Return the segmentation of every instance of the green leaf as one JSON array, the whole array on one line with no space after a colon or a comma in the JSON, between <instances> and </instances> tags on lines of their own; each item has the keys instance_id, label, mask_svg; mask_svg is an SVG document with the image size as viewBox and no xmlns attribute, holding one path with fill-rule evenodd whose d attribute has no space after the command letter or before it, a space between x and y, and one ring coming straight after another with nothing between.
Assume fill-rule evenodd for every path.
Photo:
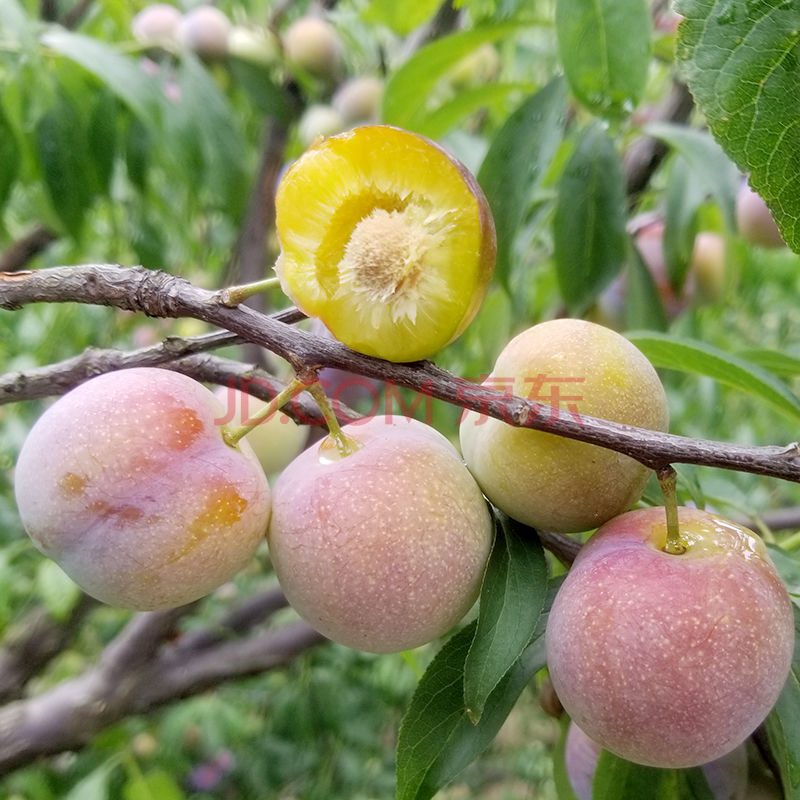
<instances>
[{"instance_id":1,"label":"green leaf","mask_svg":"<svg viewBox=\"0 0 800 800\"><path fill-rule=\"evenodd\" d=\"M598 123L584 130L576 148L566 165L559 184L553 226L555 264L561 293L570 313L577 316L583 313L598 295L620 271L626 262L628 253L628 236L626 232L627 205L622 167L613 142Z\"/></svg>"},{"instance_id":2,"label":"green leaf","mask_svg":"<svg viewBox=\"0 0 800 800\"><path fill-rule=\"evenodd\" d=\"M398 35L405 36L427 21L433 14L440 4L439 0L405 0L401 3L394 0L371 0L361 13L361 17L367 22L385 25Z\"/></svg>"},{"instance_id":3,"label":"green leaf","mask_svg":"<svg viewBox=\"0 0 800 800\"><path fill-rule=\"evenodd\" d=\"M620 798L648 798L648 800L715 800L701 769L677 770L644 766L624 760L603 749L600 754L594 779L592 794L593 800L620 800Z\"/></svg>"},{"instance_id":4,"label":"green leaf","mask_svg":"<svg viewBox=\"0 0 800 800\"><path fill-rule=\"evenodd\" d=\"M765 199L787 244L796 252L800 252L800 192L798 188L798 165L800 161L800 95L797 90L800 80L797 50L800 39L800 6L795 2L767 2L763 0L679 0L675 9L685 17L680 26L677 47L677 61L698 106L703 113L714 137L742 171L748 172L751 185Z\"/></svg>"},{"instance_id":5,"label":"green leaf","mask_svg":"<svg viewBox=\"0 0 800 800\"><path fill-rule=\"evenodd\" d=\"M651 51L651 20L648 5L644 0L557 0L555 18L559 53L566 77L575 96L593 112L603 116L618 116L630 113L638 103L646 83Z\"/></svg>"},{"instance_id":6,"label":"green leaf","mask_svg":"<svg viewBox=\"0 0 800 800\"><path fill-rule=\"evenodd\" d=\"M42 37L43 44L62 54L92 73L124 102L135 113L144 120L152 120L160 102L160 94L157 84L142 69L137 61L114 50L111 46L94 38L72 32L54 25Z\"/></svg>"},{"instance_id":7,"label":"green leaf","mask_svg":"<svg viewBox=\"0 0 800 800\"><path fill-rule=\"evenodd\" d=\"M708 376L723 384L745 392L769 404L793 420L800 420L800 401L785 384L758 365L701 342L665 334L636 332L626 335L648 358L655 366Z\"/></svg>"},{"instance_id":8,"label":"green leaf","mask_svg":"<svg viewBox=\"0 0 800 800\"><path fill-rule=\"evenodd\" d=\"M110 782L114 769L119 765L119 756L112 756L111 758L97 767L90 773L76 784L67 794L63 796L63 800L107 800L110 796Z\"/></svg>"},{"instance_id":9,"label":"green leaf","mask_svg":"<svg viewBox=\"0 0 800 800\"><path fill-rule=\"evenodd\" d=\"M626 329L644 329L665 331L668 326L668 319L659 292L652 275L637 249L632 246L626 277L625 294L625 321Z\"/></svg>"},{"instance_id":10,"label":"green leaf","mask_svg":"<svg viewBox=\"0 0 800 800\"><path fill-rule=\"evenodd\" d=\"M513 93L521 90L530 91L530 85L504 83L486 85L460 91L454 99L445 103L427 116L416 131L433 139L440 139L460 122L470 115L483 108L503 100Z\"/></svg>"},{"instance_id":11,"label":"green leaf","mask_svg":"<svg viewBox=\"0 0 800 800\"><path fill-rule=\"evenodd\" d=\"M14 131L0 104L0 211L5 204L18 173L19 165L19 149Z\"/></svg>"},{"instance_id":12,"label":"green leaf","mask_svg":"<svg viewBox=\"0 0 800 800\"><path fill-rule=\"evenodd\" d=\"M565 758L566 740L570 725L570 720L566 715L562 715L560 722L560 733L553 754L553 779L558 800L579 800L574 791L566 767Z\"/></svg>"},{"instance_id":13,"label":"green leaf","mask_svg":"<svg viewBox=\"0 0 800 800\"><path fill-rule=\"evenodd\" d=\"M228 63L237 85L244 90L255 107L264 114L267 114L286 124L292 117L291 101L285 90L276 84L272 77L272 73L269 68L240 59L230 58Z\"/></svg>"},{"instance_id":14,"label":"green leaf","mask_svg":"<svg viewBox=\"0 0 800 800\"><path fill-rule=\"evenodd\" d=\"M169 774L162 770L153 770L143 775L139 775L128 779L123 788L123 800L183 800L186 796L181 788Z\"/></svg>"},{"instance_id":15,"label":"green leaf","mask_svg":"<svg viewBox=\"0 0 800 800\"><path fill-rule=\"evenodd\" d=\"M100 91L89 114L88 135L88 145L96 181L96 189L103 194L108 194L115 161L117 138L117 117L118 109L116 96L108 91Z\"/></svg>"},{"instance_id":16,"label":"green leaf","mask_svg":"<svg viewBox=\"0 0 800 800\"><path fill-rule=\"evenodd\" d=\"M786 800L800 800L800 609L794 606L796 638L793 665L784 687L776 704L765 721L765 727L771 751L777 761Z\"/></svg>"},{"instance_id":17,"label":"green leaf","mask_svg":"<svg viewBox=\"0 0 800 800\"><path fill-rule=\"evenodd\" d=\"M92 182L90 177L93 167L88 153L82 117L63 95L53 107L39 120L35 131L39 158L44 179L54 210L74 238L79 238L85 213L92 201Z\"/></svg>"},{"instance_id":18,"label":"green leaf","mask_svg":"<svg viewBox=\"0 0 800 800\"><path fill-rule=\"evenodd\" d=\"M507 120L494 137L478 173L477 178L487 198L495 220L498 248L495 275L501 283L507 284L509 275L515 237L525 217L532 194L548 169L560 143L565 120L566 102L566 88L563 80L555 79L523 103Z\"/></svg>"},{"instance_id":19,"label":"green leaf","mask_svg":"<svg viewBox=\"0 0 800 800\"><path fill-rule=\"evenodd\" d=\"M479 721L488 697L519 657L532 638L543 610L547 586L547 568L543 549L534 531L512 520L503 514L499 520L493 548L482 586L477 627L465 664L464 685L464 700L470 720Z\"/></svg>"},{"instance_id":20,"label":"green leaf","mask_svg":"<svg viewBox=\"0 0 800 800\"><path fill-rule=\"evenodd\" d=\"M689 270L696 231L696 222L698 210L705 200L706 192L702 183L697 178L697 173L685 158L679 157L672 160L665 195L665 221L663 239L663 252L670 284L679 289L683 287Z\"/></svg>"},{"instance_id":21,"label":"green leaf","mask_svg":"<svg viewBox=\"0 0 800 800\"><path fill-rule=\"evenodd\" d=\"M765 349L750 349L738 352L739 356L750 361L779 376L790 378L800 376L800 358L783 352Z\"/></svg>"},{"instance_id":22,"label":"green leaf","mask_svg":"<svg viewBox=\"0 0 800 800\"><path fill-rule=\"evenodd\" d=\"M498 40L519 29L519 24L505 23L483 26L443 37L421 48L404 64L391 75L385 87L381 114L383 122L414 131L423 130L428 112L428 97L449 68L470 52L484 43Z\"/></svg>"},{"instance_id":23,"label":"green leaf","mask_svg":"<svg viewBox=\"0 0 800 800\"><path fill-rule=\"evenodd\" d=\"M236 217L246 201L246 194L241 187L249 185L243 158L247 150L242 133L230 103L201 62L190 53L184 51L178 72L178 83L180 91L180 112L183 116L184 134L197 140L198 155L204 166L207 186L230 215Z\"/></svg>"},{"instance_id":24,"label":"green leaf","mask_svg":"<svg viewBox=\"0 0 800 800\"><path fill-rule=\"evenodd\" d=\"M449 640L431 663L420 681L400 728L397 750L397 800L428 800L476 758L493 740L521 693L532 677L545 664L544 623L540 622L536 636L487 700L481 720L474 725L466 714L463 697L464 665L475 630L475 622ZM555 592L554 584L548 594L550 603Z\"/></svg>"},{"instance_id":25,"label":"green leaf","mask_svg":"<svg viewBox=\"0 0 800 800\"><path fill-rule=\"evenodd\" d=\"M706 132L675 124L663 122L647 124L643 129L645 133L661 140L676 150L688 163L690 168L697 178L714 197L722 212L727 224L733 231L736 227L735 218L735 200L740 182L740 173L719 145Z\"/></svg>"},{"instance_id":26,"label":"green leaf","mask_svg":"<svg viewBox=\"0 0 800 800\"><path fill-rule=\"evenodd\" d=\"M37 592L51 616L58 621L62 621L67 618L81 596L81 592L79 588L55 562L47 558L39 562L36 575L36 584Z\"/></svg>"}]
</instances>

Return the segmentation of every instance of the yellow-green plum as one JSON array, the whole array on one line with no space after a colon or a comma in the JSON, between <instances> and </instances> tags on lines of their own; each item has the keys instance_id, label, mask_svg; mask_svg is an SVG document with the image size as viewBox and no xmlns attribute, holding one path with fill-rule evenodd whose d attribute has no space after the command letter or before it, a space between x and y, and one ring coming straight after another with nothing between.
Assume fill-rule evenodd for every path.
<instances>
[{"instance_id":1,"label":"yellow-green plum","mask_svg":"<svg viewBox=\"0 0 800 800\"><path fill-rule=\"evenodd\" d=\"M33 426L21 450L15 472L15 495L22 523L36 546L59 564L87 593L105 602L122 607L148 609L176 606L201 598L232 577L247 564L267 532L272 498L265 474L246 441L233 448L224 442L220 423L225 409L211 391L187 376L157 368L137 368L100 375L76 387L50 406Z\"/></svg>"},{"instance_id":2,"label":"yellow-green plum","mask_svg":"<svg viewBox=\"0 0 800 800\"><path fill-rule=\"evenodd\" d=\"M351 126L359 123L374 122L378 120L384 87L383 82L380 78L370 75L361 75L352 78L343 83L336 91L332 99L332 105L338 111L346 125Z\"/></svg>"},{"instance_id":3,"label":"yellow-green plum","mask_svg":"<svg viewBox=\"0 0 800 800\"><path fill-rule=\"evenodd\" d=\"M679 527L683 553L666 553L666 509L659 507L629 511L602 526L580 551L552 605L546 629L547 664L554 687L569 717L600 746L630 761L657 767L691 767L714 761L739 746L764 719L776 701L788 675L794 648L794 619L791 600L761 540L754 533L719 516L697 509L679 508Z\"/></svg>"},{"instance_id":4,"label":"yellow-green plum","mask_svg":"<svg viewBox=\"0 0 800 800\"><path fill-rule=\"evenodd\" d=\"M476 600L491 544L493 527L485 500L454 447L434 428L409 418L377 416L343 427L354 451L341 457L329 438L304 450L283 472L274 487L273 515L268 536L270 556L289 603L308 623L330 639L350 647L373 652L395 652L417 647L445 634L464 616Z\"/></svg>"},{"instance_id":5,"label":"yellow-green plum","mask_svg":"<svg viewBox=\"0 0 800 800\"><path fill-rule=\"evenodd\" d=\"M309 436L309 426L299 425L292 419L281 411L276 412L260 422L253 430L246 434L246 440L253 450L267 475L271 476L279 472L293 460L306 444ZM234 387L220 387L215 393L225 407L224 424L233 429L254 423L257 414L266 407L267 403Z\"/></svg>"},{"instance_id":6,"label":"yellow-green plum","mask_svg":"<svg viewBox=\"0 0 800 800\"><path fill-rule=\"evenodd\" d=\"M610 450L531 429L516 428L500 420L469 411L460 424L461 448L468 466L490 501L513 518L533 527L562 532L576 532L592 529L627 509L639 499L650 472L635 460ZM667 430L668 410L664 389L652 365L633 344L616 332L595 323L576 319L559 319L538 324L516 336L505 346L484 386L560 406L579 422L583 414L654 430Z\"/></svg>"},{"instance_id":7,"label":"yellow-green plum","mask_svg":"<svg viewBox=\"0 0 800 800\"><path fill-rule=\"evenodd\" d=\"M599 758L603 748L588 736L581 728L571 721L568 730L565 745L564 758L568 779L578 800L591 800L593 784ZM743 744L716 760L703 765L702 770L713 800L752 800L748 792L748 762L746 748Z\"/></svg>"},{"instance_id":8,"label":"yellow-green plum","mask_svg":"<svg viewBox=\"0 0 800 800\"><path fill-rule=\"evenodd\" d=\"M283 36L282 42L285 54L290 63L318 78L335 81L341 71L343 51L342 43L334 27L326 20L318 16L308 15L297 19L288 27Z\"/></svg>"}]
</instances>

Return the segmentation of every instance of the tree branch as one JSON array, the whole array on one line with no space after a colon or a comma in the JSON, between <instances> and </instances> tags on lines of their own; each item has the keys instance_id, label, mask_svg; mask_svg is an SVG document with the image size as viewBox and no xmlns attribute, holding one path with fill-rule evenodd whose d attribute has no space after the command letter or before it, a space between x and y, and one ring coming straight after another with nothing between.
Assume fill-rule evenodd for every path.
<instances>
[{"instance_id":1,"label":"tree branch","mask_svg":"<svg viewBox=\"0 0 800 800\"><path fill-rule=\"evenodd\" d=\"M514 426L531 428L602 446L630 456L651 469L660 469L671 463L688 463L760 474L800 482L800 448L795 442L786 446L750 447L690 438L640 429L587 416L575 417L568 411L480 386L446 372L429 361L396 364L356 353L338 342L322 339L242 306L233 308L223 305L219 294L195 287L182 278L138 267L125 268L117 265L84 265L72 267L56 267L29 272L0 273L0 308L15 309L33 302L76 302L106 305L163 317L193 317L220 326L285 358L302 378L325 366L341 368L430 396L502 420Z\"/></svg>"},{"instance_id":2,"label":"tree branch","mask_svg":"<svg viewBox=\"0 0 800 800\"><path fill-rule=\"evenodd\" d=\"M215 686L227 680L255 674L287 664L303 651L324 641L323 637L304 623L295 623L244 638L235 639L215 632L187 634L172 642L178 620L196 606L192 604L175 609L136 614L104 651L96 665L82 674L34 697L14 702L0 709L0 775L28 764L38 757L78 748L103 729L124 717L145 712ZM222 620L236 622L245 631L267 616L283 602L275 591L270 590L231 612Z\"/></svg>"}]
</instances>

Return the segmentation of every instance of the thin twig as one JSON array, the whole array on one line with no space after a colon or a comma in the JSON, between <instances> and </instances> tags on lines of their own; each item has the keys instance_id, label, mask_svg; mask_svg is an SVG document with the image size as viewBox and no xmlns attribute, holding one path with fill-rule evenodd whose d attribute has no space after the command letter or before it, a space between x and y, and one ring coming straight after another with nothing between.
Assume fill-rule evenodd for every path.
<instances>
[{"instance_id":1,"label":"thin twig","mask_svg":"<svg viewBox=\"0 0 800 800\"><path fill-rule=\"evenodd\" d=\"M641 429L592 417L574 415L569 411L474 384L425 361L399 365L356 353L338 342L326 340L272 319L244 306L229 308L220 303L217 294L194 286L182 278L139 267L124 268L117 265L92 264L70 267L56 267L29 272L0 273L0 308L15 309L33 302L77 302L111 306L163 317L194 317L231 331L286 358L298 374L333 366L387 382L388 388L400 386L417 391L422 398L429 396L502 420L514 426L533 428L621 452L655 471L671 463L687 463L760 474L800 482L800 449L797 445L752 447L698 439Z\"/></svg>"}]
</instances>

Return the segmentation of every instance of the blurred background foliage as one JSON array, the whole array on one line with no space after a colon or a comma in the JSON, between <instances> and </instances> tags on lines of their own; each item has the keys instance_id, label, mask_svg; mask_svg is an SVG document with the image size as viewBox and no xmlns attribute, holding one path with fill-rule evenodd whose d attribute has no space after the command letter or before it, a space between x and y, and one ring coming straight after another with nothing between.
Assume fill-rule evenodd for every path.
<instances>
[{"instance_id":1,"label":"blurred background foliage","mask_svg":"<svg viewBox=\"0 0 800 800\"><path fill-rule=\"evenodd\" d=\"M656 331L712 346L724 356L745 357L745 372L764 366L769 381L791 395L800 389L800 262L789 249L755 246L737 231L733 211L741 176L703 129L698 113L689 138L663 122L657 109L673 88L675 20L661 4L627 3L642 44L603 87L587 85L554 0L465 0L441 7L431 0L344 0L326 7L256 0L216 4L236 26L264 38L266 52L204 60L188 49L155 47L133 39L130 25L145 3L116 0L0 0L0 254L38 231L45 241L19 267L112 262L162 269L212 289L242 277L241 236L253 207L259 174L272 179L319 134L349 127L335 107L336 91L347 78L377 77L384 95L373 118L433 136L477 174L495 210L500 246L497 277L477 318L461 338L437 356L437 363L467 378L482 378L509 337L536 322L565 313L584 315L623 330ZM0 796L22 800L302 798L306 800L371 800L393 796L396 729L435 646L399 656L372 656L326 645L297 658L290 666L194 697L151 715L115 724L78 753L66 753L0 780ZM98 307L43 305L0 314L0 373L57 362L91 347L129 349L207 330L195 320L161 321ZM43 561L23 533L12 499L13 463L28 428L44 406L39 401L0 406L0 629L9 632L26 611L43 604L56 619L67 614L80 597L59 569ZM663 369L675 433L744 444L784 444L796 439L799 412L774 408L755 385L749 393L708 376L708 363L700 353L676 369ZM489 751L441 796L515 800L556 797L550 755L559 737L559 725L540 709L537 683L526 692ZM670 273L680 286L696 231L712 231L724 242L724 259L713 293L688 290L674 309L667 306L633 246L635 219L664 220ZM708 503L727 514L751 516L800 504L800 486L741 473L680 467L682 499ZM314 75L287 63L276 42L294 21L313 12L328 19L342 46L336 74ZM34 682L37 691L85 669L128 618L128 613L100 606L91 611L76 640ZM667 141L667 155L640 191L626 191L623 154L649 129ZM215 605L274 583L265 554L183 623L190 627L210 618ZM460 409L435 402L415 410L454 438ZM265 269L277 256L274 233L267 229L261 257ZM288 305L277 291L266 299L267 309ZM800 542L789 530L778 536L792 548ZM621 274L627 275L626 303L619 300ZM321 107L336 112L315 120L310 111ZM590 254L578 264L573 249Z\"/></svg>"}]
</instances>

